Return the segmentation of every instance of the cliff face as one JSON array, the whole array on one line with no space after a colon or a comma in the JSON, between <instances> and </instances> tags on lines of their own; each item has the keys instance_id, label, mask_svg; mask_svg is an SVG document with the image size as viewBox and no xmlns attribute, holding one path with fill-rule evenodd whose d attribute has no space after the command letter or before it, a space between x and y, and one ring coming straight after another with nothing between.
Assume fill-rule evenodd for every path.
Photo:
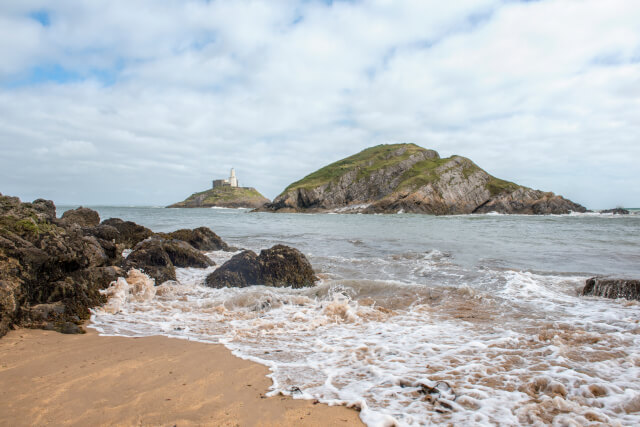
<instances>
[{"instance_id":1,"label":"cliff face","mask_svg":"<svg viewBox=\"0 0 640 427\"><path fill-rule=\"evenodd\" d=\"M167 206L169 208L194 208L217 207L240 208L260 208L270 201L266 198L254 188L246 187L218 187L216 188L193 194L183 201Z\"/></svg>"},{"instance_id":2,"label":"cliff face","mask_svg":"<svg viewBox=\"0 0 640 427\"><path fill-rule=\"evenodd\" d=\"M393 144L373 147L323 168L292 184L271 203L264 206L261 210L281 212L328 212L394 213L399 211L440 215L495 212L514 214L565 214L571 212L585 212L585 208L559 196L525 187L493 177L466 158L458 156L442 159L437 152L410 144Z\"/></svg>"}]
</instances>

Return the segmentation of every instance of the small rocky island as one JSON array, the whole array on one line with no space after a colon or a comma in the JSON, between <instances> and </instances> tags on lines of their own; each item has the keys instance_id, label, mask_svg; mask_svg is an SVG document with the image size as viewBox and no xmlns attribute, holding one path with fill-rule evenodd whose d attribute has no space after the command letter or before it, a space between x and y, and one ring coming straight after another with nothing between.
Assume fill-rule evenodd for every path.
<instances>
[{"instance_id":1,"label":"small rocky island","mask_svg":"<svg viewBox=\"0 0 640 427\"><path fill-rule=\"evenodd\" d=\"M586 212L585 207L553 193L533 189L497 178L489 174L467 158L456 155L442 159L436 151L423 148L412 143L375 146L327 166L290 185L272 202L262 207L259 211L284 212L414 213L442 215L497 212L507 214L567 214L571 212Z\"/></svg>"},{"instance_id":2,"label":"small rocky island","mask_svg":"<svg viewBox=\"0 0 640 427\"><path fill-rule=\"evenodd\" d=\"M238 208L246 208L255 209L260 208L271 201L266 198L253 187L240 187L234 169L231 169L230 175L228 179L218 179L213 181L211 189L193 194L183 201L167 206L167 208L204 208L215 207Z\"/></svg>"}]
</instances>

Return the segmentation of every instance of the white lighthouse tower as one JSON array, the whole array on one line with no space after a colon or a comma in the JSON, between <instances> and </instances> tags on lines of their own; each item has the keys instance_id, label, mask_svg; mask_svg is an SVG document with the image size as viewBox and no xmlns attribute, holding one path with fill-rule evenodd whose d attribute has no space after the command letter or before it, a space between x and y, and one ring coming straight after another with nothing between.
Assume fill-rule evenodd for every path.
<instances>
[{"instance_id":1,"label":"white lighthouse tower","mask_svg":"<svg viewBox=\"0 0 640 427\"><path fill-rule=\"evenodd\" d=\"M235 173L235 169L233 168L231 168L229 180L229 183L231 187L238 187L238 182Z\"/></svg>"}]
</instances>

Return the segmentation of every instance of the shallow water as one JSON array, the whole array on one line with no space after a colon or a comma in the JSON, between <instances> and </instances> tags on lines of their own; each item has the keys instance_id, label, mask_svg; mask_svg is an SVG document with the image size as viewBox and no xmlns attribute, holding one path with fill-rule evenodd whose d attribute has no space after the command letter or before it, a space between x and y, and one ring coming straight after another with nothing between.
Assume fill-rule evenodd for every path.
<instances>
[{"instance_id":1,"label":"shallow water","mask_svg":"<svg viewBox=\"0 0 640 427\"><path fill-rule=\"evenodd\" d=\"M361 418L369 425L485 424L630 425L640 425L640 307L639 303L577 296L586 278L597 273L640 277L640 216L583 215L534 217L493 215L441 217L414 215L318 215L251 213L242 210L131 208L96 207L102 217L116 216L146 225L157 232L207 225L232 245L258 250L279 243L293 245L306 253L323 280L316 287L298 290L257 287L241 289L208 289L201 284L212 269L178 269L178 283L168 283L150 291L134 276L131 287L121 283L109 308L95 311L92 325L102 333L132 336L160 334L187 339L223 343L238 355L270 366L274 391L361 407ZM233 254L214 252L209 254L219 265Z\"/></svg>"}]
</instances>

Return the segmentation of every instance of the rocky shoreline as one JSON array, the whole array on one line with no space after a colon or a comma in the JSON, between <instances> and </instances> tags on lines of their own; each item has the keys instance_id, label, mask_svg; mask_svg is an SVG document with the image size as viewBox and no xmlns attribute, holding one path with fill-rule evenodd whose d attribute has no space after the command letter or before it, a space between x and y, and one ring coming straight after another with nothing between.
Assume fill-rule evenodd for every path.
<instances>
[{"instance_id":1,"label":"rocky shoreline","mask_svg":"<svg viewBox=\"0 0 640 427\"><path fill-rule=\"evenodd\" d=\"M313 286L318 279L308 259L298 250L282 245L263 250L258 254L230 246L209 228L182 229L167 233L155 233L142 225L112 217L101 222L98 212L82 207L64 212L61 218L57 218L55 204L51 201L39 199L31 203L22 203L18 198L0 195L0 338L12 327L42 328L67 333L83 333L81 325L90 317L90 309L106 303L105 290L120 277L126 277L131 270L141 270L158 284L176 280L176 268L188 267L207 268L216 264L205 253L209 251L239 252L207 276L204 285L212 288L243 287L253 285L304 287ZM582 294L614 298L640 299L640 286L637 280L597 278L587 280Z\"/></svg>"},{"instance_id":2,"label":"rocky shoreline","mask_svg":"<svg viewBox=\"0 0 640 427\"><path fill-rule=\"evenodd\" d=\"M38 199L31 203L23 203L16 197L0 196L0 338L12 327L41 328L67 333L84 333L81 326L90 316L90 309L106 303L105 288L132 269L141 270L158 284L176 279L175 267L205 268L215 264L204 252L221 250L234 252L239 250L228 245L210 229L202 227L191 230L183 229L168 233L156 233L143 226L116 218L110 218L101 222L98 212L83 207L65 212L60 219L56 217L56 208L52 201ZM295 249L280 245L262 252L259 259L239 263L236 257L217 269L229 276L244 277L246 281L222 281L221 273L212 278L207 278L207 285L215 287L261 284L277 286L312 286L317 279L306 257ZM245 277L242 273L251 269L260 272L255 276Z\"/></svg>"}]
</instances>

